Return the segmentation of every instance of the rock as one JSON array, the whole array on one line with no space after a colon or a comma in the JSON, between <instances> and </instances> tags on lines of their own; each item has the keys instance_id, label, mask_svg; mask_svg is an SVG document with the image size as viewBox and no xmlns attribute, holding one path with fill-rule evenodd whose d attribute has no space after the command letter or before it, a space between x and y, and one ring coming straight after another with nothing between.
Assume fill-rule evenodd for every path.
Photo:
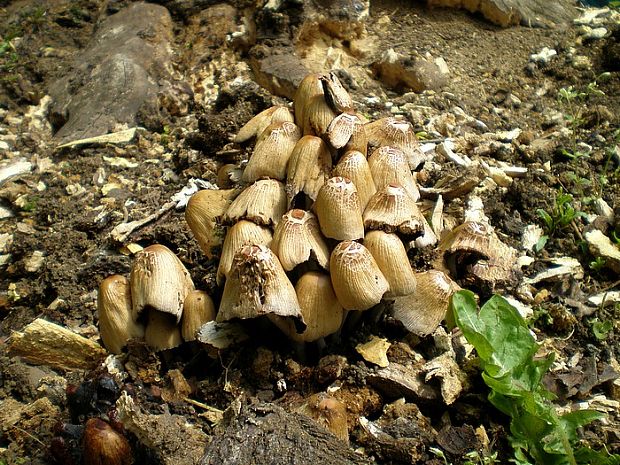
<instances>
[{"instance_id":1,"label":"rock","mask_svg":"<svg viewBox=\"0 0 620 465\"><path fill-rule=\"evenodd\" d=\"M36 319L21 331L12 334L9 349L10 354L21 356L32 364L46 365L60 370L93 369L101 363L107 354L106 350L98 344L73 332L68 329L42 319Z\"/></svg>"},{"instance_id":2,"label":"rock","mask_svg":"<svg viewBox=\"0 0 620 465\"><path fill-rule=\"evenodd\" d=\"M398 54L392 49L388 49L377 62L373 63L373 69L378 79L388 86L395 88L409 88L415 92L421 92L428 89L433 90L438 90L446 86L448 82L449 71L445 62L442 58L433 59L430 55L427 57L411 57Z\"/></svg>"},{"instance_id":3,"label":"rock","mask_svg":"<svg viewBox=\"0 0 620 465\"><path fill-rule=\"evenodd\" d=\"M428 418L423 415L415 404L407 403L400 400L386 406L380 418L375 421L370 421L364 417L360 418L359 422L362 428L359 440L363 445L381 458L377 463L429 463L425 452L434 441L437 434Z\"/></svg>"},{"instance_id":4,"label":"rock","mask_svg":"<svg viewBox=\"0 0 620 465\"><path fill-rule=\"evenodd\" d=\"M160 107L164 107L171 114L182 112L189 98L190 91L185 89L186 85L173 80L171 59L172 23L169 13L164 7L145 3L134 3L103 20L87 47L76 59L70 70L50 87L50 94L53 100L50 110L50 118L59 131L54 135L61 143L106 134L120 124L137 126L139 114L147 115L151 121L160 116Z\"/></svg>"},{"instance_id":5,"label":"rock","mask_svg":"<svg viewBox=\"0 0 620 465\"><path fill-rule=\"evenodd\" d=\"M530 55L530 61L537 63L547 64L551 59L551 58L557 55L557 51L555 49L551 49L545 46L540 52Z\"/></svg>"},{"instance_id":6,"label":"rock","mask_svg":"<svg viewBox=\"0 0 620 465\"><path fill-rule=\"evenodd\" d=\"M367 382L385 396L392 399L403 397L414 399L420 399L428 401L439 399L439 394L435 388L429 385L424 382L424 377L420 369L416 369L393 362L387 367L367 376Z\"/></svg>"},{"instance_id":7,"label":"rock","mask_svg":"<svg viewBox=\"0 0 620 465\"><path fill-rule=\"evenodd\" d=\"M298 413L287 413L282 408L272 404L242 405L237 401L225 412L223 421L207 446L200 465L265 465L277 463L293 463L299 465L327 464L340 465L371 464L369 460L349 449L345 443L310 418Z\"/></svg>"},{"instance_id":8,"label":"rock","mask_svg":"<svg viewBox=\"0 0 620 465\"><path fill-rule=\"evenodd\" d=\"M427 0L428 4L434 6L445 6L463 8L471 12L480 12L488 21L503 27L520 24L532 27L549 27L555 24L564 24L576 17L576 10L572 2L565 0L550 3L545 0Z\"/></svg>"},{"instance_id":9,"label":"rock","mask_svg":"<svg viewBox=\"0 0 620 465\"><path fill-rule=\"evenodd\" d=\"M178 415L172 415L167 412L159 415L144 413L134 403L133 399L124 391L116 402L118 418L126 430L132 433L142 445L150 449L155 455L158 463L165 465L194 465L198 463L203 452L204 446L207 441L207 436L199 427L189 423L185 417Z\"/></svg>"},{"instance_id":10,"label":"rock","mask_svg":"<svg viewBox=\"0 0 620 465\"><path fill-rule=\"evenodd\" d=\"M250 64L255 77L256 82L273 94L285 97L292 100L298 86L306 75L310 72L293 52L288 53L268 55L260 58L254 57L250 60Z\"/></svg>"},{"instance_id":11,"label":"rock","mask_svg":"<svg viewBox=\"0 0 620 465\"><path fill-rule=\"evenodd\" d=\"M590 251L594 257L601 257L604 261L605 266L611 269L617 273L620 273L620 250L616 245L612 243L611 239L598 229L594 229L585 233L584 237L590 249Z\"/></svg>"}]
</instances>

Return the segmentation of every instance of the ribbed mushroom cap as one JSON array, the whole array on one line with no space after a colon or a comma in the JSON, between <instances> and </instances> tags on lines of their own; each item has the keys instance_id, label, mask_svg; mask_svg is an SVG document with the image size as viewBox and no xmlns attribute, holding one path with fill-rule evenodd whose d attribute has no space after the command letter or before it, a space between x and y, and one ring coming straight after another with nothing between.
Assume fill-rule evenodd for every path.
<instances>
[{"instance_id":1,"label":"ribbed mushroom cap","mask_svg":"<svg viewBox=\"0 0 620 465\"><path fill-rule=\"evenodd\" d=\"M264 246L254 245L243 247L236 252L231 270L225 285L217 318L218 322L227 321L235 318L240 319L254 318L264 315L282 317L292 317L296 322L298 328L305 328L301 311L293 286L286 275L278 259L270 249Z\"/></svg>"},{"instance_id":2,"label":"ribbed mushroom cap","mask_svg":"<svg viewBox=\"0 0 620 465\"><path fill-rule=\"evenodd\" d=\"M364 227L367 229L381 229L387 232L396 232L410 236L416 236L423 233L423 224L422 215L415 203L402 186L395 184L390 184L378 190L375 194L369 201L363 215Z\"/></svg>"},{"instance_id":3,"label":"ribbed mushroom cap","mask_svg":"<svg viewBox=\"0 0 620 465\"><path fill-rule=\"evenodd\" d=\"M426 336L434 331L445 317L449 307L450 299L453 293L460 290L459 286L441 271L433 270L416 274L417 286L415 292L395 299L393 305L393 316L403 324L407 330L419 336Z\"/></svg>"},{"instance_id":4,"label":"ribbed mushroom cap","mask_svg":"<svg viewBox=\"0 0 620 465\"><path fill-rule=\"evenodd\" d=\"M287 176L286 189L288 200L290 205L294 198L299 192L303 192L313 201L317 199L318 192L325 182L329 179L332 166L332 159L328 146L321 138L310 135L302 137L295 146L291 155L287 169Z\"/></svg>"},{"instance_id":5,"label":"ribbed mushroom cap","mask_svg":"<svg viewBox=\"0 0 620 465\"><path fill-rule=\"evenodd\" d=\"M247 122L239 131L237 135L234 139L234 142L241 143L246 141L263 133L268 126L275 123L286 122L294 122L294 117L288 107L281 105L277 105L266 109L256 115Z\"/></svg>"},{"instance_id":6,"label":"ribbed mushroom cap","mask_svg":"<svg viewBox=\"0 0 620 465\"><path fill-rule=\"evenodd\" d=\"M271 248L278 257L284 269L289 272L296 266L314 258L323 269L329 269L329 249L321 234L317 218L314 214L298 209L293 209L284 215L275 230Z\"/></svg>"},{"instance_id":7,"label":"ribbed mushroom cap","mask_svg":"<svg viewBox=\"0 0 620 465\"><path fill-rule=\"evenodd\" d=\"M347 152L338 162L333 171L333 175L348 178L354 183L357 191L361 209L363 211L371 197L375 194L376 190L375 184L372 176L368 162L363 154L355 150Z\"/></svg>"},{"instance_id":8,"label":"ribbed mushroom cap","mask_svg":"<svg viewBox=\"0 0 620 465\"><path fill-rule=\"evenodd\" d=\"M195 288L189 273L183 264L171 250L161 244L156 244L147 247L137 254L133 264L130 276L131 297L133 310L132 319L136 322L143 309L148 308L172 315L177 323L181 320L184 299L187 294Z\"/></svg>"},{"instance_id":9,"label":"ribbed mushroom cap","mask_svg":"<svg viewBox=\"0 0 620 465\"><path fill-rule=\"evenodd\" d=\"M129 279L120 275L113 275L103 280L99 287L97 303L100 335L104 345L109 352L119 355L130 339L140 339L144 337L144 325L133 321Z\"/></svg>"},{"instance_id":10,"label":"ribbed mushroom cap","mask_svg":"<svg viewBox=\"0 0 620 465\"><path fill-rule=\"evenodd\" d=\"M309 74L301 82L296 91L294 98L294 104L295 122L299 127L304 128L307 115L306 115L311 99L318 95L324 95L323 87L319 78L320 74Z\"/></svg>"},{"instance_id":11,"label":"ribbed mushroom cap","mask_svg":"<svg viewBox=\"0 0 620 465\"><path fill-rule=\"evenodd\" d=\"M364 232L364 228L361 213L361 209L356 187L352 181L343 177L332 177L320 189L314 206L314 210L318 218L322 233L327 237L339 240L347 240L362 239Z\"/></svg>"},{"instance_id":12,"label":"ribbed mushroom cap","mask_svg":"<svg viewBox=\"0 0 620 465\"><path fill-rule=\"evenodd\" d=\"M286 169L288 161L295 145L302 135L299 127L293 123L289 122L282 122L269 125L258 138L253 152L243 172L242 179L245 182L253 182L263 177L277 179L282 181L286 179Z\"/></svg>"},{"instance_id":13,"label":"ribbed mushroom cap","mask_svg":"<svg viewBox=\"0 0 620 465\"><path fill-rule=\"evenodd\" d=\"M219 224L221 218L229 207L237 191L233 189L225 190L208 189L196 192L190 199L185 210L185 218L187 223L204 254L210 259L214 257L214 248L221 245L224 237L223 230Z\"/></svg>"},{"instance_id":14,"label":"ribbed mushroom cap","mask_svg":"<svg viewBox=\"0 0 620 465\"><path fill-rule=\"evenodd\" d=\"M419 201L420 195L416 180L410 169L405 155L403 151L394 147L384 146L373 151L368 160L369 167L376 187L380 189L390 184L398 184L402 186L414 201Z\"/></svg>"},{"instance_id":15,"label":"ribbed mushroom cap","mask_svg":"<svg viewBox=\"0 0 620 465\"><path fill-rule=\"evenodd\" d=\"M271 179L266 179L257 181L240 193L227 210L222 219L223 223L228 224L233 224L240 220L245 219L253 222L259 225L270 226L277 224L287 209L287 202L285 186L282 182Z\"/></svg>"},{"instance_id":16,"label":"ribbed mushroom cap","mask_svg":"<svg viewBox=\"0 0 620 465\"><path fill-rule=\"evenodd\" d=\"M264 245L269 246L272 239L271 231L267 228L246 220L241 220L236 223L228 230L224 243L217 272L216 280L219 286L228 277L232 264L234 255L242 246L249 245Z\"/></svg>"},{"instance_id":17,"label":"ribbed mushroom cap","mask_svg":"<svg viewBox=\"0 0 620 465\"><path fill-rule=\"evenodd\" d=\"M196 335L199 329L206 323L215 319L216 313L213 301L209 295L205 291L199 290L194 290L187 295L184 302L184 306L183 315L181 323L181 332L182 336L185 341L192 341L196 339Z\"/></svg>"},{"instance_id":18,"label":"ribbed mushroom cap","mask_svg":"<svg viewBox=\"0 0 620 465\"><path fill-rule=\"evenodd\" d=\"M351 241L343 241L334 248L330 260L330 269L332 284L338 300L346 310L366 310L379 303L385 293L389 289L389 285L370 252L361 244Z\"/></svg>"},{"instance_id":19,"label":"ribbed mushroom cap","mask_svg":"<svg viewBox=\"0 0 620 465\"><path fill-rule=\"evenodd\" d=\"M305 111L304 112L304 118L303 135L314 135L322 137L326 134L327 129L332 121L337 115L327 103L323 95L317 95L311 98Z\"/></svg>"},{"instance_id":20,"label":"ribbed mushroom cap","mask_svg":"<svg viewBox=\"0 0 620 465\"><path fill-rule=\"evenodd\" d=\"M413 129L410 123L404 119L392 117L387 117L366 124L366 134L371 145L396 147L404 152L411 170L415 170L424 159L424 154L420 149L420 145Z\"/></svg>"},{"instance_id":21,"label":"ribbed mushroom cap","mask_svg":"<svg viewBox=\"0 0 620 465\"><path fill-rule=\"evenodd\" d=\"M286 325L278 325L288 337L299 342L311 342L335 333L341 327L344 317L344 311L334 292L329 275L317 272L307 272L300 278L295 286L296 292L306 326L306 330L299 334L291 321Z\"/></svg>"},{"instance_id":22,"label":"ribbed mushroom cap","mask_svg":"<svg viewBox=\"0 0 620 465\"><path fill-rule=\"evenodd\" d=\"M358 116L354 113L341 113L332 120L327 129L326 134L329 142L334 148L339 149L346 146L354 135L356 138L360 138L362 132L365 140L365 133L364 124Z\"/></svg>"},{"instance_id":23,"label":"ribbed mushroom cap","mask_svg":"<svg viewBox=\"0 0 620 465\"><path fill-rule=\"evenodd\" d=\"M172 315L157 311L151 308L149 312L145 333L145 342L152 348L157 351L167 350L177 347L183 343L180 326Z\"/></svg>"},{"instance_id":24,"label":"ribbed mushroom cap","mask_svg":"<svg viewBox=\"0 0 620 465\"><path fill-rule=\"evenodd\" d=\"M412 269L403 243L397 235L378 230L367 232L363 244L369 250L389 284L389 289L384 296L389 298L397 296L407 295L413 293L416 287L416 283L415 274Z\"/></svg>"}]
</instances>

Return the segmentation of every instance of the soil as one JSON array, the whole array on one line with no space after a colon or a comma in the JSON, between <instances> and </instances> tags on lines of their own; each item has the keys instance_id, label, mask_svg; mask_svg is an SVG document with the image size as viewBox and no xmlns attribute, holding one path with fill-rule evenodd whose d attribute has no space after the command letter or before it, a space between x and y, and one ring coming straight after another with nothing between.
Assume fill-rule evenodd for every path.
<instances>
[{"instance_id":1,"label":"soil","mask_svg":"<svg viewBox=\"0 0 620 465\"><path fill-rule=\"evenodd\" d=\"M112 421L112 408L121 390L104 370L66 371L34 366L8 352L12 334L40 317L98 341L97 292L100 281L113 274L129 275L133 258L125 245L165 244L181 259L198 287L219 298L215 277L218 262L205 258L184 219L183 209L170 209L131 234L122 244L109 236L118 223L141 219L157 211L195 177L217 184L217 167L247 159L252 147L231 145L231 136L255 114L273 104L287 102L255 84L231 91L229 68L254 59L243 47L230 54L229 23L245 16L257 20L258 38L284 50L307 47L294 42L299 20L294 14L261 12L253 3L240 1L229 7L203 2L161 1L173 15L173 67L192 86L195 97L184 114L138 115L138 124L145 127L132 143L56 150L59 120L34 125L33 109L44 104L50 86L69 70L75 56L86 47L101 20L132 2L92 0L66 1L0 1L0 136L14 134L8 150L0 149L0 163L28 159L36 169L0 184L0 205L13 214L0 220L0 233L13 237L0 254L9 257L0 266L0 401L39 409L12 423L0 413L0 463L81 463L80 426L93 415ZM592 227L596 197L604 200L616 214L615 223L601 225L607 235L620 234L619 144L620 76L612 54L618 52L618 25L606 25L612 32L602 39L582 40L578 26L563 25L547 29L516 26L502 29L469 12L444 8L428 8L419 2L373 1L365 25L377 49L444 58L450 71L446 87L414 94L405 88L390 88L372 75L372 60L361 55L345 64L344 82L361 113L372 119L390 115L390 108L399 108L418 132L429 131L434 116L447 115L456 106L487 129L471 131L479 137L459 153L474 156L484 134L521 129L518 141L487 149L483 156L529 170L506 186L484 193L484 211L504 243L520 250L524 227L533 224L545 227L538 210L553 212L560 192L572 194L572 207L587 214L556 230L522 273L527 278L546 268L552 258L566 256L578 259L585 277L537 284L531 328L546 351L556 351L557 361L549 381L564 408L599 394L612 402L607 424L596 423L583 432L584 441L620 454L618 387L609 373L615 369L620 331L620 305L593 307L586 305L587 296L619 289L618 269L592 264L597 260L584 241L584 233ZM291 412L312 394L337 385L334 395L347 404L351 448L379 463L439 463L427 447L442 447L453 463L462 463L470 450L498 451L501 464L511 457L507 440L508 420L486 403L486 386L476 376L453 405L421 397L397 416L416 420L419 431L404 431L383 412L396 399L365 381L373 367L354 348L374 334L391 341L390 362L405 363L413 350L430 357L435 349L435 339L411 337L393 318L364 318L357 329L330 341L322 352L312 346L302 355L267 322L258 321L250 330L251 340L215 355L192 342L165 353L154 353L140 342L130 345L127 356L133 369L122 389L132 394L144 412L179 414L209 437L218 437L207 407L223 411L239 398L276 403ZM150 449L134 431L126 432L134 450L135 463L168 463L174 452ZM359 417L382 422L387 431L412 442L386 443L374 439L361 425ZM439 175L426 168L427 188L446 174L460 175L463 169L448 161ZM519 283L479 288L482 300L494 292L514 296ZM598 90L567 103L558 98L559 89L591 90L595 82ZM178 388L170 374L179 370L189 386L186 395L171 399ZM545 47L557 50L557 57L538 65L529 59ZM411 258L415 267L426 269L433 253L416 253ZM463 447L452 444L451 434L466 438ZM199 68L214 84L207 85L195 74ZM610 323L603 335L592 330L605 321ZM589 151L585 156L565 156L576 148ZM587 371L579 360L592 361L595 375ZM463 201L456 199L447 210L462 210ZM579 372L579 380L566 381L569 370ZM219 22L219 27L205 28L205 18ZM580 55L590 60L585 67L574 63ZM428 426L441 433L438 438L423 431ZM486 441L475 428L484 426ZM225 445L210 444L210 453ZM114 182L105 196L101 189ZM318 51L308 46L307 57Z\"/></svg>"}]
</instances>

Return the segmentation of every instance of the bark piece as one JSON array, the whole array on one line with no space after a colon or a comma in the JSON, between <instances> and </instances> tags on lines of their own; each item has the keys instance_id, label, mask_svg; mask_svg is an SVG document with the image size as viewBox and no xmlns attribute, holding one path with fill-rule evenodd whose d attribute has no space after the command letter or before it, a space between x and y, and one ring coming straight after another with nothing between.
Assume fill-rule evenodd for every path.
<instances>
[{"instance_id":1,"label":"bark piece","mask_svg":"<svg viewBox=\"0 0 620 465\"><path fill-rule=\"evenodd\" d=\"M296 413L288 413L278 406L267 404L253 406L242 406L238 414L224 420L221 428L211 440L200 463L204 465L264 465L276 463L293 463L299 465L329 464L336 465L371 464L371 462L362 456L357 454L327 430L306 416Z\"/></svg>"},{"instance_id":2,"label":"bark piece","mask_svg":"<svg viewBox=\"0 0 620 465\"><path fill-rule=\"evenodd\" d=\"M107 355L107 351L97 343L81 336L63 327L42 319L36 319L21 331L13 333L9 348L10 354L21 356L29 362L35 364L46 365L56 369L66 370L81 369L95 369Z\"/></svg>"}]
</instances>

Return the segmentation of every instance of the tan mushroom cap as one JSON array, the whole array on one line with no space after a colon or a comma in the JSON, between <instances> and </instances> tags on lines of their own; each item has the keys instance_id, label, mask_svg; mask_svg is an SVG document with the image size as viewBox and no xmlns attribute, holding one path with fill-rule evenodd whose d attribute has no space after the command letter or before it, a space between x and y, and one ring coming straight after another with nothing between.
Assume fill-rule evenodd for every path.
<instances>
[{"instance_id":1,"label":"tan mushroom cap","mask_svg":"<svg viewBox=\"0 0 620 465\"><path fill-rule=\"evenodd\" d=\"M206 323L215 319L216 313L213 301L209 295L205 291L199 290L194 290L187 295L184 304L183 316L181 322L181 332L182 336L185 341L192 341L196 339L196 335L200 328Z\"/></svg>"},{"instance_id":2,"label":"tan mushroom cap","mask_svg":"<svg viewBox=\"0 0 620 465\"><path fill-rule=\"evenodd\" d=\"M312 201L316 200L319 190L329 178L332 167L332 160L328 145L321 138L310 135L306 135L301 138L295 146L291 155L287 169L286 193L290 204L295 196L300 192L305 193Z\"/></svg>"},{"instance_id":3,"label":"tan mushroom cap","mask_svg":"<svg viewBox=\"0 0 620 465\"><path fill-rule=\"evenodd\" d=\"M318 218L322 233L327 237L339 240L347 240L362 239L364 232L364 227L361 214L361 209L356 187L351 180L343 177L332 177L320 189L314 206L314 210Z\"/></svg>"},{"instance_id":4,"label":"tan mushroom cap","mask_svg":"<svg viewBox=\"0 0 620 465\"><path fill-rule=\"evenodd\" d=\"M373 151L368 160L370 170L377 189L380 189L388 185L393 184L401 185L410 196L414 202L419 200L420 196L416 179L410 170L409 165L404 152L396 148L387 146L382 146Z\"/></svg>"},{"instance_id":5,"label":"tan mushroom cap","mask_svg":"<svg viewBox=\"0 0 620 465\"><path fill-rule=\"evenodd\" d=\"M287 202L285 186L282 182L272 179L266 179L257 181L244 190L233 200L222 219L225 224L233 224L240 220L245 219L253 222L259 225L270 226L277 224L280 219L287 209Z\"/></svg>"},{"instance_id":6,"label":"tan mushroom cap","mask_svg":"<svg viewBox=\"0 0 620 465\"><path fill-rule=\"evenodd\" d=\"M398 148L404 152L411 170L415 170L424 160L424 155L420 148L420 144L410 123L403 118L391 117L386 117L366 124L366 133L370 144L377 146L389 146Z\"/></svg>"},{"instance_id":7,"label":"tan mushroom cap","mask_svg":"<svg viewBox=\"0 0 620 465\"><path fill-rule=\"evenodd\" d=\"M114 275L105 279L100 283L97 302L100 335L104 345L109 352L119 355L130 339L142 339L144 335L144 325L133 321L129 279L120 275Z\"/></svg>"},{"instance_id":8,"label":"tan mushroom cap","mask_svg":"<svg viewBox=\"0 0 620 465\"><path fill-rule=\"evenodd\" d=\"M389 285L372 255L363 245L352 241L343 241L334 248L330 260L330 269L332 284L338 300L346 310L366 310L380 302L383 296L389 290Z\"/></svg>"},{"instance_id":9,"label":"tan mushroom cap","mask_svg":"<svg viewBox=\"0 0 620 465\"><path fill-rule=\"evenodd\" d=\"M247 122L239 131L233 141L237 143L242 143L263 133L267 127L274 123L287 122L294 122L294 117L288 107L281 105L277 105L266 109L256 115Z\"/></svg>"},{"instance_id":10,"label":"tan mushroom cap","mask_svg":"<svg viewBox=\"0 0 620 465\"><path fill-rule=\"evenodd\" d=\"M320 74L308 74L302 81L295 92L294 99L294 110L295 122L299 127L304 128L307 115L306 115L311 99L318 95L324 95L323 87L319 78Z\"/></svg>"},{"instance_id":11,"label":"tan mushroom cap","mask_svg":"<svg viewBox=\"0 0 620 465\"><path fill-rule=\"evenodd\" d=\"M352 150L345 153L338 162L333 171L333 175L348 178L354 183L357 191L362 212L366 207L368 202L372 196L376 193L376 189L372 174L366 157L360 151Z\"/></svg>"},{"instance_id":12,"label":"tan mushroom cap","mask_svg":"<svg viewBox=\"0 0 620 465\"><path fill-rule=\"evenodd\" d=\"M137 254L133 264L130 276L131 297L133 310L132 315L133 320L137 321L142 311L147 308L172 315L177 322L181 320L184 299L187 294L195 288L189 273L183 264L171 250L161 244L156 244L147 247Z\"/></svg>"},{"instance_id":13,"label":"tan mushroom cap","mask_svg":"<svg viewBox=\"0 0 620 465\"><path fill-rule=\"evenodd\" d=\"M180 326L172 315L155 310L150 308L145 333L145 342L152 348L157 351L167 350L177 347L183 343Z\"/></svg>"},{"instance_id":14,"label":"tan mushroom cap","mask_svg":"<svg viewBox=\"0 0 620 465\"><path fill-rule=\"evenodd\" d=\"M421 212L415 203L402 186L395 184L390 184L378 190L375 194L369 201L363 215L364 227L367 229L381 229L387 232L397 232L404 235L415 236L423 233L423 221Z\"/></svg>"}]
</instances>

